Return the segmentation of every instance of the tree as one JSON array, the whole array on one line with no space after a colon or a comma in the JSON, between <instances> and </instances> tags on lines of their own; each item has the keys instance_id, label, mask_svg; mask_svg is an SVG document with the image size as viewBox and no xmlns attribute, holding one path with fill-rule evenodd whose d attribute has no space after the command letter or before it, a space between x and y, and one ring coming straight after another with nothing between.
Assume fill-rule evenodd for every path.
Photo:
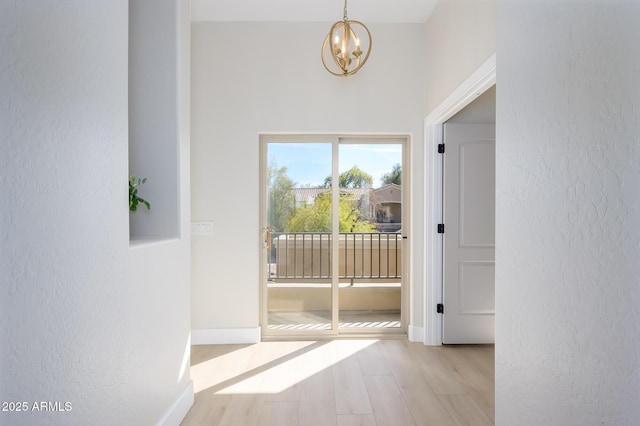
<instances>
[{"instance_id":1,"label":"tree","mask_svg":"<svg viewBox=\"0 0 640 426\"><path fill-rule=\"evenodd\" d=\"M381 179L384 186L385 185L394 184L398 185L402 185L402 168L401 164L395 164L391 172L383 174Z\"/></svg>"},{"instance_id":2,"label":"tree","mask_svg":"<svg viewBox=\"0 0 640 426\"><path fill-rule=\"evenodd\" d=\"M357 188L370 187L373 181L371 175L360 169L355 164L352 168L340 174L339 179L339 188ZM330 188L332 181L332 176L327 176L324 181L323 188Z\"/></svg>"},{"instance_id":3,"label":"tree","mask_svg":"<svg viewBox=\"0 0 640 426\"><path fill-rule=\"evenodd\" d=\"M325 192L316 197L314 203L299 207L287 226L287 232L331 232L331 192ZM376 232L376 226L364 218L357 207L355 197L350 194L340 194L338 207L339 225L339 232Z\"/></svg>"},{"instance_id":4,"label":"tree","mask_svg":"<svg viewBox=\"0 0 640 426\"><path fill-rule=\"evenodd\" d=\"M276 162L272 160L268 167L268 185L269 197L268 201L269 223L274 232L281 232L285 231L287 225L295 210L295 196L293 190L295 184L287 175L288 167L278 167Z\"/></svg>"}]
</instances>

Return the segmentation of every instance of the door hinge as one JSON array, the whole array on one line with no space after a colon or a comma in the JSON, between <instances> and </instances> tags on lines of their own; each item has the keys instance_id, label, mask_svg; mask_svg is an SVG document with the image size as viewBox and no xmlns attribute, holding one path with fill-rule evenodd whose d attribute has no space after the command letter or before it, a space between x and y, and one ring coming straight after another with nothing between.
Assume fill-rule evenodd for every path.
<instances>
[{"instance_id":1,"label":"door hinge","mask_svg":"<svg viewBox=\"0 0 640 426\"><path fill-rule=\"evenodd\" d=\"M438 224L437 227L437 232L440 234L444 234L445 230L444 232L444 224Z\"/></svg>"},{"instance_id":2,"label":"door hinge","mask_svg":"<svg viewBox=\"0 0 640 426\"><path fill-rule=\"evenodd\" d=\"M436 309L437 313L442 314L444 313L444 305L442 303L438 303L440 304L437 304Z\"/></svg>"},{"instance_id":3,"label":"door hinge","mask_svg":"<svg viewBox=\"0 0 640 426\"><path fill-rule=\"evenodd\" d=\"M442 154L445 153L445 144L443 143L439 144L438 145L438 153Z\"/></svg>"}]
</instances>

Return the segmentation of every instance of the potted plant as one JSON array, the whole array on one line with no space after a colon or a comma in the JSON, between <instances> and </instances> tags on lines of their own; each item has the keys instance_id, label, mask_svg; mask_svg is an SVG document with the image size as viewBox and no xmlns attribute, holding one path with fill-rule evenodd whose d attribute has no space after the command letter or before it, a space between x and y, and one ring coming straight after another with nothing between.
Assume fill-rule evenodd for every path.
<instances>
[{"instance_id":1,"label":"potted plant","mask_svg":"<svg viewBox=\"0 0 640 426\"><path fill-rule=\"evenodd\" d=\"M138 196L138 187L145 183L147 180L147 178L138 178L135 176L129 176L129 200L130 212L137 212L138 204L142 203L144 205L150 210L150 203L144 199Z\"/></svg>"}]
</instances>

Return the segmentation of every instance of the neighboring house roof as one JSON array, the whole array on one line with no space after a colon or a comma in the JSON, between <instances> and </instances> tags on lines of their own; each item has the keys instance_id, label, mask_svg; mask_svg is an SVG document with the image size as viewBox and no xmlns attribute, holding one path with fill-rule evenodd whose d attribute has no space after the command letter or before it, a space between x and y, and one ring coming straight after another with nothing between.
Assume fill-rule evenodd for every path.
<instances>
[{"instance_id":1,"label":"neighboring house roof","mask_svg":"<svg viewBox=\"0 0 640 426\"><path fill-rule=\"evenodd\" d=\"M389 184L376 189L364 188L342 188L341 192L353 195L356 201L365 203L360 207L367 209L369 205L376 206L402 203L402 186L394 184ZM324 188L294 188L293 191L296 205L299 206L306 204L312 204L320 194L330 192L330 189Z\"/></svg>"},{"instance_id":2,"label":"neighboring house roof","mask_svg":"<svg viewBox=\"0 0 640 426\"><path fill-rule=\"evenodd\" d=\"M324 188L294 188L293 191L295 198L297 204L309 203L307 204L313 203L316 198L321 194L330 191L330 189ZM357 200L361 199L369 190L368 188L342 188L340 191L343 193L348 193L354 195Z\"/></svg>"}]
</instances>

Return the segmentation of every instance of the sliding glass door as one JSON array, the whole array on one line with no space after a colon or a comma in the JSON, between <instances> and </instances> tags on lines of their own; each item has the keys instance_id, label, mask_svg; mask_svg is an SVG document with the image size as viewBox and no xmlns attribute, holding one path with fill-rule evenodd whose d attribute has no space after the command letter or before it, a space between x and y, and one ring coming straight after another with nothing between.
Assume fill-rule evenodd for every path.
<instances>
[{"instance_id":1,"label":"sliding glass door","mask_svg":"<svg viewBox=\"0 0 640 426\"><path fill-rule=\"evenodd\" d=\"M369 334L374 333L404 332L403 309L403 265L406 254L403 244L406 230L403 208L403 191L402 174L407 138L263 135L261 139L261 203L262 253L261 321L263 336L316 336L355 333Z\"/></svg>"},{"instance_id":2,"label":"sliding glass door","mask_svg":"<svg viewBox=\"0 0 640 426\"><path fill-rule=\"evenodd\" d=\"M332 144L319 142L301 143L284 143L274 142L266 144L266 224L264 228L266 259L266 275L267 327L268 331L305 332L324 332L332 330L332 266L331 262L332 228L331 193L321 186L324 178L332 178Z\"/></svg>"},{"instance_id":3,"label":"sliding glass door","mask_svg":"<svg viewBox=\"0 0 640 426\"><path fill-rule=\"evenodd\" d=\"M402 281L402 224L402 143L384 139L369 140L358 138L342 138L339 147L339 225L340 229L339 268L339 324L342 331L379 331L384 330L397 331L401 329Z\"/></svg>"}]
</instances>

